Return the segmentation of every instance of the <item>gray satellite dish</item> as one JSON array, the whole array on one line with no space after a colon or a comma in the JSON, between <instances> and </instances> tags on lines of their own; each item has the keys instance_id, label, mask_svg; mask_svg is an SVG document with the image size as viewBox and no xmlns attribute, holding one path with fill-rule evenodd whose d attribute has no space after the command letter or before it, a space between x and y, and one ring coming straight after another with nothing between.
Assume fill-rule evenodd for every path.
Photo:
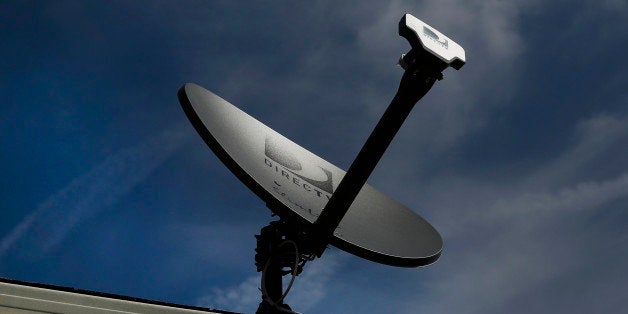
<instances>
[{"instance_id":1,"label":"gray satellite dish","mask_svg":"<svg viewBox=\"0 0 628 314\"><path fill-rule=\"evenodd\" d=\"M197 131L222 162L244 183L263 200L282 218L297 219L310 223L314 223L344 176L345 172L278 133L213 93L195 84L186 84L179 90L179 97L185 112ZM432 263L439 257L443 243L437 231L425 220L398 202L367 184L363 188L334 232L332 244L346 251L373 261L398 266L420 266Z\"/></svg>"},{"instance_id":2,"label":"gray satellite dish","mask_svg":"<svg viewBox=\"0 0 628 314\"><path fill-rule=\"evenodd\" d=\"M405 14L399 23L399 34L410 42L412 49L400 58L399 65L405 70L397 93L347 172L342 170L286 138L213 93L195 84L188 83L178 90L179 101L192 124L207 144L227 167L248 187L264 201L281 219L263 228L257 239L256 269L262 272L262 302L256 313L280 313L290 311L283 300L289 289L282 293L281 276L292 272L293 281L308 260L321 256L329 244L356 255L379 263L408 267L424 266L434 262L440 257L443 241L433 226L411 210L367 184L367 179L415 104L425 95L436 81L442 79L442 71L449 67L459 69L467 62L462 47L435 29L411 15Z\"/></svg>"}]
</instances>

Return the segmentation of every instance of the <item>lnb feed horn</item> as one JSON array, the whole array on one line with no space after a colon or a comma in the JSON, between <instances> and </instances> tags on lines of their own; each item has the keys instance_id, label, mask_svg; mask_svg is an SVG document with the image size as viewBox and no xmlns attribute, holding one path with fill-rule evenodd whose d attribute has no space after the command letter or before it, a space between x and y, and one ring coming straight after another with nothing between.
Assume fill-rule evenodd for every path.
<instances>
[{"instance_id":1,"label":"lnb feed horn","mask_svg":"<svg viewBox=\"0 0 628 314\"><path fill-rule=\"evenodd\" d=\"M466 63L465 51L461 46L431 26L410 14L405 14L399 22L399 35L407 39L412 47L411 51L400 58L399 64L405 71L410 67L431 68L435 71L441 72L445 69L450 66L458 71Z\"/></svg>"}]
</instances>

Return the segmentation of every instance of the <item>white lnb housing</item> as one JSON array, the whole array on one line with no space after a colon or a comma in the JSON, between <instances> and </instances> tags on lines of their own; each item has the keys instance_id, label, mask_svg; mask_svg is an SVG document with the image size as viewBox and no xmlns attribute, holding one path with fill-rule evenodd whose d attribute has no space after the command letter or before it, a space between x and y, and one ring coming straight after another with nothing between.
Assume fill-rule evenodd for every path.
<instances>
[{"instance_id":1,"label":"white lnb housing","mask_svg":"<svg viewBox=\"0 0 628 314\"><path fill-rule=\"evenodd\" d=\"M434 28L410 14L405 14L402 18L399 24L399 33L409 41L413 49L423 49L457 70L461 68L466 63L465 51L461 46Z\"/></svg>"}]
</instances>

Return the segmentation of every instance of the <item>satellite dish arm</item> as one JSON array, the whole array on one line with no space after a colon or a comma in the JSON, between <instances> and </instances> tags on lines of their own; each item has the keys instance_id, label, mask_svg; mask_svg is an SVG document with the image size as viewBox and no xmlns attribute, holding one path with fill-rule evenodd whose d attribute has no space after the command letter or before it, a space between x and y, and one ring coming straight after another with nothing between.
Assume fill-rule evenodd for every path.
<instances>
[{"instance_id":1,"label":"satellite dish arm","mask_svg":"<svg viewBox=\"0 0 628 314\"><path fill-rule=\"evenodd\" d=\"M442 73L417 72L415 67L409 67L404 73L397 93L351 165L318 218L314 224L311 236L315 254L320 257L333 236L333 233L346 213L403 123L416 103L429 91L438 78L442 77Z\"/></svg>"},{"instance_id":2,"label":"satellite dish arm","mask_svg":"<svg viewBox=\"0 0 628 314\"><path fill-rule=\"evenodd\" d=\"M461 57L454 58L449 62L441 58L438 51L431 51L421 43L425 40L419 35L420 28L427 29L427 25L411 15L407 14L399 22L399 33L409 41L412 46L411 51L400 58L399 64L405 71L400 83L397 93L365 143L318 218L315 222L307 240L316 255L320 257L333 237L334 232L396 134L414 106L431 88L436 80L442 79L442 71L449 66L459 69L460 63L464 64L464 49ZM449 45L456 44L441 34L440 40L447 40ZM431 29L430 34L441 33Z\"/></svg>"}]
</instances>

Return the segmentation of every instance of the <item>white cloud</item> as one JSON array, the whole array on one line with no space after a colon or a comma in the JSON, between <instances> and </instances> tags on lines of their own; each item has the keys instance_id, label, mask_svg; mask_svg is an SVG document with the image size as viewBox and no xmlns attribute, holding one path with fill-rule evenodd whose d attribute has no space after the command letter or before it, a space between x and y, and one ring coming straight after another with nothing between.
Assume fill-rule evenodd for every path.
<instances>
[{"instance_id":1,"label":"white cloud","mask_svg":"<svg viewBox=\"0 0 628 314\"><path fill-rule=\"evenodd\" d=\"M476 182L464 177L443 177L420 188L421 205L411 207L431 209L432 220L445 237L445 253L436 266L426 268L425 273L433 273L432 268L439 270L412 299L389 300L393 305L402 304L413 314L418 307L430 312L501 312L538 288L564 282L562 277L572 277L579 269L590 267L591 259L586 257L595 252L598 239L608 240L599 226L587 226L586 217L615 209L614 202L625 203L628 189L628 172L621 168L614 177L588 178L581 169L612 147L625 142L627 119L603 114L580 123L574 138L575 143L556 159L536 166L531 173L518 177L504 173L499 182ZM404 40L396 35L396 26L402 12L409 12L425 20L467 48L468 64L459 71L447 70L445 80L438 83L426 98L427 107L419 104L395 142L405 153L389 157L385 164L408 165L418 168L430 166L421 162L426 155L436 156L456 146L462 137L483 127L491 113L513 103L511 97L520 86L519 76L527 61L520 58L528 47L522 35L521 17L539 2L429 0L418 3L395 1L362 5L354 10L375 15L355 14L364 22L355 24L357 51L346 52L359 54L374 77L397 81L402 73L394 64L396 58L384 63L382 59L397 56L408 48ZM245 299L248 313L259 303L259 276L253 276L229 288L215 289L198 302L230 309L239 309ZM325 82L316 82L298 75L267 79L258 71L242 79L249 70L243 68L231 81L234 90L257 83L290 89L297 85L306 90L316 89L325 90ZM393 94L375 83L345 93L350 100L336 106L363 105L371 116L377 116L389 102ZM313 118L305 103L294 108L281 107L281 118L310 122ZM324 56L332 49L325 46L304 61L305 66L315 68L326 63ZM399 175L387 171L384 186L406 190ZM295 310L305 310L311 305L298 307L299 291L310 289L297 286L308 281L300 277L291 295ZM346 152L345 133L339 132L333 139ZM417 181L415 174L404 168L405 177ZM324 284L311 289L324 295ZM616 245L626 239L621 237L607 242ZM344 123L349 124L357 122L357 117ZM306 131L316 135L307 124ZM317 265L311 262L305 271Z\"/></svg>"},{"instance_id":2,"label":"white cloud","mask_svg":"<svg viewBox=\"0 0 628 314\"><path fill-rule=\"evenodd\" d=\"M328 290L327 286L342 266L346 257L344 257L339 253L329 249L322 258L308 263L304 269L303 273L297 277L292 289L286 298L285 302L290 305L293 310L300 312L307 311L326 298ZM256 275L247 278L240 283L234 286L226 288L220 288L216 287L212 288L210 293L199 298L197 302L198 306L204 306L212 308L220 308L238 312L249 313L255 312L261 300L260 281L262 276ZM284 278L284 289L289 279L289 275Z\"/></svg>"},{"instance_id":3,"label":"white cloud","mask_svg":"<svg viewBox=\"0 0 628 314\"><path fill-rule=\"evenodd\" d=\"M263 116L253 115L281 131L290 129L289 138L301 137L315 143L328 136L338 136L336 141L319 145L348 147L362 137L351 127L357 123L371 123L389 104L403 71L395 64L399 56L409 49L408 42L397 34L397 25L403 13L412 13L450 36L467 50L468 64L459 71L450 69L445 72L445 80L438 82L426 99L429 105L419 104L404 126L405 132L401 132L395 141L411 145L423 153L427 151L442 152L457 144L462 136L482 127L488 114L500 107L509 105L512 92L516 87L520 67L526 66L519 56L527 48L520 35L520 15L538 1L514 2L492 0L488 1L431 0L422 2L409 1L365 2L358 6L318 5L307 17L329 15L325 22L325 28L342 30L343 37L339 38L337 34L321 34L317 37L306 37L309 41L317 40L317 45L304 44L307 50L285 50L281 47L261 63L254 59L245 58L229 66L215 86L207 86L246 111L250 108L267 111ZM216 75L216 64L206 58L191 63L196 68L205 68L212 77ZM355 116L351 122L333 116L339 112ZM305 32L303 24L295 22L295 32ZM366 135L373 125L369 124L358 130ZM289 58L279 62L273 58L289 53ZM275 40L287 40L291 36L272 35ZM333 10L332 14L315 10ZM260 102L267 107L256 106Z\"/></svg>"},{"instance_id":4,"label":"white cloud","mask_svg":"<svg viewBox=\"0 0 628 314\"><path fill-rule=\"evenodd\" d=\"M428 203L437 217L432 220L445 238L445 250L428 283L428 294L417 300L406 300L407 308L427 308L427 312L448 313L492 313L511 312L515 304L523 304L521 312L534 308L543 308L542 304L553 304L558 312L601 307L621 308L624 299L608 292L626 290L626 283L613 279L613 274L619 272L628 257L628 250L624 248L628 240L627 234L612 230L625 228L625 222L604 218L616 215L628 204L628 168L619 169L614 175L596 179L582 177L583 167L593 160L606 155L609 148L625 145L628 133L626 117L601 115L580 122L576 130L576 141L556 159L538 167L537 171L521 178L511 177L497 186L487 182L474 182L459 178L443 178L433 190L439 190ZM610 286L603 289L593 289L586 283L603 278ZM580 294L589 295L588 299L564 300L576 297ZM579 180L574 180L574 173L581 174Z\"/></svg>"},{"instance_id":5,"label":"white cloud","mask_svg":"<svg viewBox=\"0 0 628 314\"><path fill-rule=\"evenodd\" d=\"M522 36L521 16L533 8L538 1L517 2L507 1L461 1L455 0L412 2L393 1L388 3L377 16L368 17L373 22L359 32L359 46L362 53L366 54L377 71L374 76L397 82L401 76L401 71L395 67L377 67L383 58L401 54L409 47L405 40L396 34L396 26L402 13L407 12L417 16L449 36L465 48L468 62L459 72L448 68L444 73L445 79L436 83L427 96L415 106L412 113L395 139L390 151L403 147L403 153L389 153L382 161L382 166L394 172L387 172L382 186L389 186L394 183L386 181L402 178L415 178L428 167L428 161L448 153L460 145L462 139L486 126L497 111L516 104L511 98L520 86L519 79L527 61L521 58L527 47ZM358 95L366 104L367 111L377 118L393 97L392 91L378 86L372 86ZM407 165L407 167L395 167L390 165Z\"/></svg>"},{"instance_id":6,"label":"white cloud","mask_svg":"<svg viewBox=\"0 0 628 314\"><path fill-rule=\"evenodd\" d=\"M211 293L198 299L197 304L199 306L214 308L230 309L229 311L244 313L253 313L257 308L261 300L261 293L259 289L261 279L261 275L256 275L245 279L243 282L233 287L225 288L221 288L215 287L211 289Z\"/></svg>"},{"instance_id":7,"label":"white cloud","mask_svg":"<svg viewBox=\"0 0 628 314\"><path fill-rule=\"evenodd\" d=\"M597 157L604 154L610 149L619 145L628 139L628 116L614 116L607 114L601 114L582 121L575 126L575 144L552 161L541 168L528 178L524 184L539 186L540 182L546 185L558 183L556 181L573 179L574 175L580 173L576 171L592 161Z\"/></svg>"},{"instance_id":8,"label":"white cloud","mask_svg":"<svg viewBox=\"0 0 628 314\"><path fill-rule=\"evenodd\" d=\"M309 263L303 273L298 277L290 294L287 298L287 302L297 311L306 311L313 307L323 300L327 297L328 290L327 286L331 283L345 263L348 256L344 252L340 252L329 249L321 258Z\"/></svg>"},{"instance_id":9,"label":"white cloud","mask_svg":"<svg viewBox=\"0 0 628 314\"><path fill-rule=\"evenodd\" d=\"M494 205L487 209L480 208L458 196L458 212L462 212L462 220L455 215L447 218L458 221L444 231L445 242L456 247L446 249L441 261L440 270L430 281L429 295L417 303L409 302L415 306L425 306L424 300L438 300L429 303L429 312L482 313L500 312L503 305L517 303L517 298L531 294L536 287L564 282L568 278L577 275L579 269L605 266L593 264L598 256L608 256L613 248L628 240L626 236L617 238L600 230L605 226L589 225L587 219L594 214L603 215L605 210L617 210L616 206L607 209L606 205L622 200L624 205L628 199L628 171L616 178L601 182L583 182L554 192L528 193L512 190L510 196L496 197ZM527 296L526 302L547 302L539 298ZM604 271L600 270L600 276L604 276ZM582 287L582 281L576 285ZM586 293L595 293L585 289Z\"/></svg>"}]
</instances>

